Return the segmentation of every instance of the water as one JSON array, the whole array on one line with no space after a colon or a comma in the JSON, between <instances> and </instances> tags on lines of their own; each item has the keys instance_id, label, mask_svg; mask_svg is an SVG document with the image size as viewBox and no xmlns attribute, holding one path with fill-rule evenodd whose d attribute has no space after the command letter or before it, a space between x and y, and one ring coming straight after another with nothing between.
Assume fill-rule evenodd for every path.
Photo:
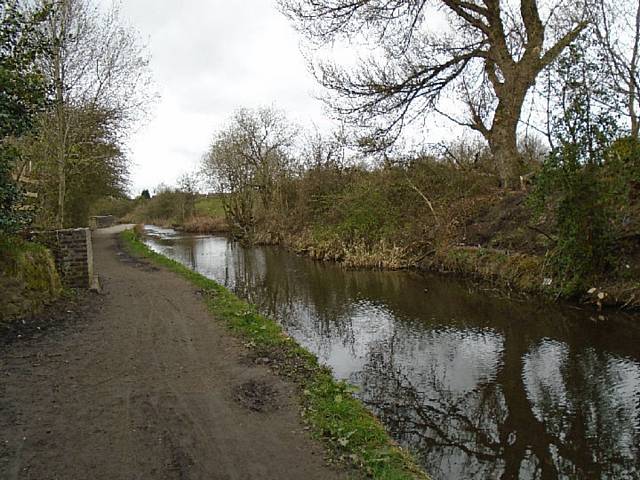
<instances>
[{"instance_id":1,"label":"water","mask_svg":"<svg viewBox=\"0 0 640 480\"><path fill-rule=\"evenodd\" d=\"M394 437L413 451L434 479L516 478L521 479L640 479L640 319L610 317L603 322L593 322L593 312L526 301L503 300L455 279L408 272L348 271L337 265L311 261L277 248L263 247L245 248L222 237L190 235L148 226L148 246L221 283L258 306L261 311L277 319L287 332L332 368L336 376L359 387L358 396L380 417Z\"/></svg>"}]
</instances>

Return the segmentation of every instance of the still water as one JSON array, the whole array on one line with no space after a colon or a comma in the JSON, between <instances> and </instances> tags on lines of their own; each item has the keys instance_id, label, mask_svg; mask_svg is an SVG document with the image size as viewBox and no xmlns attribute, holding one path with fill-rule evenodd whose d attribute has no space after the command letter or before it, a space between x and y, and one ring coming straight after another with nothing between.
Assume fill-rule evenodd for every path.
<instances>
[{"instance_id":1,"label":"still water","mask_svg":"<svg viewBox=\"0 0 640 480\"><path fill-rule=\"evenodd\" d=\"M349 271L337 265L316 262L274 247L244 247L223 237L191 235L147 225L147 245L228 287L280 322L288 333L333 369L335 376L359 387L358 396L380 417L394 437L402 444L412 449L433 479L640 479L640 318L610 317L603 322L593 322L591 311L497 298L457 279L406 272Z\"/></svg>"}]
</instances>

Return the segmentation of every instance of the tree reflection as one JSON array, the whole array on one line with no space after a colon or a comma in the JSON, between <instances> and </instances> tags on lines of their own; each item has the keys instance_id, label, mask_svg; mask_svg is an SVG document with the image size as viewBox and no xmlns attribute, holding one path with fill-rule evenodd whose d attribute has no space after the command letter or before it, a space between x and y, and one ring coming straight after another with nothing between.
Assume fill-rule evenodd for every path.
<instances>
[{"instance_id":1,"label":"tree reflection","mask_svg":"<svg viewBox=\"0 0 640 480\"><path fill-rule=\"evenodd\" d=\"M349 349L350 357L364 357L349 379L362 387L361 397L377 412L400 442L419 452L426 469L437 478L555 479L560 478L637 478L640 474L638 426L640 413L632 391L611 391L611 385L620 385L620 376L631 369L636 371L636 382L628 382L638 396L640 369L638 362L618 363L604 348L593 350L591 337L582 337L570 323L523 307L517 317L510 310L514 305L488 301L485 296L452 289L449 283L431 285L431 293L415 292L402 276L346 271L311 262L300 263L300 259L274 250L247 249L236 253L234 273L240 293L259 305L261 310L280 319L290 332L318 353L335 351L339 345ZM447 319L446 328L414 324L426 302L437 319ZM533 316L532 325L522 328L526 316ZM551 335L570 342L548 340ZM327 353L327 361L337 360ZM341 365L332 365L341 372Z\"/></svg>"},{"instance_id":2,"label":"tree reflection","mask_svg":"<svg viewBox=\"0 0 640 480\"><path fill-rule=\"evenodd\" d=\"M637 478L640 474L638 421L640 414L637 403L638 385L635 391L611 392L607 385L615 385L611 377L621 374L629 365L622 365L588 351L555 357L563 363L557 366L563 373L558 383L539 384L542 366L529 364L525 370L526 352L516 339L505 338L501 343L500 360L494 379L481 381L465 391L461 391L433 365L421 368L405 355L416 350L406 342L409 337L398 334L372 347L365 368L353 379L362 386L361 397L383 419L399 442L419 451L426 469L437 478L484 478L521 479L591 478ZM438 349L460 339L445 334L434 338L431 348ZM568 393L564 402L557 402L557 389ZM537 382L535 395L529 395L530 384ZM635 364L636 374L640 379L640 367Z\"/></svg>"}]
</instances>

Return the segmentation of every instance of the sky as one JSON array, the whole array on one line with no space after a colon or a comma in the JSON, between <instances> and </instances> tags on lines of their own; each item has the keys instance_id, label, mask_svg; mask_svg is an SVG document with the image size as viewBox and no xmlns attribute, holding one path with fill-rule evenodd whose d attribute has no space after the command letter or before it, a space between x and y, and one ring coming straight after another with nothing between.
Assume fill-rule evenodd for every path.
<instances>
[{"instance_id":1,"label":"sky","mask_svg":"<svg viewBox=\"0 0 640 480\"><path fill-rule=\"evenodd\" d=\"M196 170L216 131L220 130L236 109L243 107L253 108L271 106L284 110L289 120L304 127L315 125L325 131L331 123L319 98L324 94L308 69L300 49L301 39L284 15L278 11L275 0L118 0L121 6L122 20L137 30L141 39L148 47L158 100L144 125L131 132L128 151L131 162L131 195L137 195L144 189L154 190L159 184L174 185L181 175ZM438 115L430 115L404 132L413 146L421 147L456 138L468 138L469 133ZM351 45L330 52L346 58L337 58L339 64L361 54L356 46ZM461 113L461 106L448 97L442 106L455 114ZM445 20L431 20L431 26ZM108 5L113 0L98 0Z\"/></svg>"},{"instance_id":2,"label":"sky","mask_svg":"<svg viewBox=\"0 0 640 480\"><path fill-rule=\"evenodd\" d=\"M327 124L327 116L323 114L323 103L313 96L321 92L308 70L299 48L299 37L286 18L277 9L274 0L121 0L122 19L137 30L140 37L148 46L155 85L159 98L145 123L132 133L128 146L131 160L131 194L136 195L145 188L152 190L160 183L174 184L180 175L196 169L214 134L239 107L275 106L284 110L292 121L305 125L317 124L322 126Z\"/></svg>"}]
</instances>

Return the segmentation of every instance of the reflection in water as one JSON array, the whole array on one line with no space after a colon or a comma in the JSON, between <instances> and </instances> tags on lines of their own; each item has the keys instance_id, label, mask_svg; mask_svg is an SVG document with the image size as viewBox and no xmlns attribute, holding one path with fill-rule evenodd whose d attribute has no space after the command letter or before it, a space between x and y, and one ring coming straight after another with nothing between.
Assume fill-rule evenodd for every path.
<instances>
[{"instance_id":1,"label":"reflection in water","mask_svg":"<svg viewBox=\"0 0 640 480\"><path fill-rule=\"evenodd\" d=\"M149 226L147 243L153 248L226 285L281 322L285 330L334 369L335 375L359 386L359 396L380 417L398 441L416 451L427 471L436 479L494 478L519 479L635 479L640 478L640 330L625 318L611 319L604 325L591 322L588 313L570 309L490 298L455 280L406 272L347 271L338 266L314 262L274 248L245 248L220 237L183 235Z\"/></svg>"}]
</instances>

